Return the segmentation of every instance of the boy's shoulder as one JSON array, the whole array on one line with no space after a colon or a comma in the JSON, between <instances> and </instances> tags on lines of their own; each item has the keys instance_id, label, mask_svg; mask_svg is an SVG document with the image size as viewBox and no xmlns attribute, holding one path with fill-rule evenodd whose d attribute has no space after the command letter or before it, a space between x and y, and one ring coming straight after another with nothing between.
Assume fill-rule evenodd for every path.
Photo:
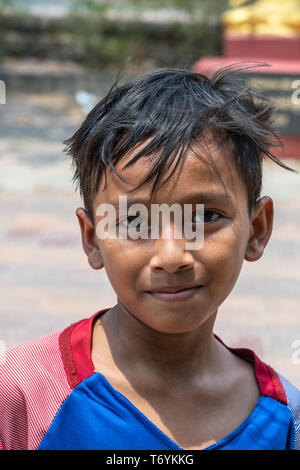
<instances>
[{"instance_id":1,"label":"boy's shoulder","mask_svg":"<svg viewBox=\"0 0 300 470\"><path fill-rule=\"evenodd\" d=\"M274 369L268 364L262 361L252 350L244 348L231 348L226 346L230 351L239 356L251 361L253 363L255 374L259 387L261 396L268 396L280 403L287 406L292 416L295 433L295 449L300 449L300 390L285 377ZM218 339L224 344L222 340Z\"/></svg>"},{"instance_id":2,"label":"boy's shoulder","mask_svg":"<svg viewBox=\"0 0 300 470\"><path fill-rule=\"evenodd\" d=\"M91 364L90 349L93 319L103 311L98 311L89 318L85 318L66 327L25 343L10 348L0 355L0 449L11 449L15 450L30 449L36 449L47 431L54 417L64 401L72 391L84 378L81 373L89 375L94 372ZM91 366L86 370L86 364Z\"/></svg>"},{"instance_id":3,"label":"boy's shoulder","mask_svg":"<svg viewBox=\"0 0 300 470\"><path fill-rule=\"evenodd\" d=\"M59 330L49 334L13 347L3 352L0 357L0 375L1 379L0 386L3 387L3 383L19 385L21 387L25 387L27 381L44 375L52 369L59 370L61 366L59 346L59 338L63 330Z\"/></svg>"},{"instance_id":4,"label":"boy's shoulder","mask_svg":"<svg viewBox=\"0 0 300 470\"><path fill-rule=\"evenodd\" d=\"M81 377L77 375L76 380L72 376L80 371L80 359L84 363L91 359L90 354L94 318L109 309L105 309L96 312L91 317L82 319L66 327L35 339L13 347L3 352L0 356L0 376L1 378L0 387L4 389L4 384L26 388L30 383L30 389L34 386L35 380L44 380L51 375L67 388L74 388Z\"/></svg>"},{"instance_id":5,"label":"boy's shoulder","mask_svg":"<svg viewBox=\"0 0 300 470\"><path fill-rule=\"evenodd\" d=\"M63 330L59 330L26 343L15 346L2 353L0 357L0 449L29 449L36 448L44 433L63 401L70 393L70 389L64 369L59 346L59 339Z\"/></svg>"},{"instance_id":6,"label":"boy's shoulder","mask_svg":"<svg viewBox=\"0 0 300 470\"><path fill-rule=\"evenodd\" d=\"M277 374L280 380L285 392L287 401L287 405L290 410L293 417L295 428L295 449L300 449L300 390L287 379L279 373L277 371Z\"/></svg>"}]
</instances>

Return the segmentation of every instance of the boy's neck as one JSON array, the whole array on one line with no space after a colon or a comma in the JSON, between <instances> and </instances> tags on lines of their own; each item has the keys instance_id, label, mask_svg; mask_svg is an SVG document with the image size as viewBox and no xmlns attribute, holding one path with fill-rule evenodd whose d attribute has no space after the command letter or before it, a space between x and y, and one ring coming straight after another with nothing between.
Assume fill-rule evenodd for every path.
<instances>
[{"instance_id":1,"label":"boy's neck","mask_svg":"<svg viewBox=\"0 0 300 470\"><path fill-rule=\"evenodd\" d=\"M213 336L213 327L217 311L197 329L186 333L168 334L157 331L144 324L125 309L118 304L100 317L101 327L105 334L111 354L111 359L120 370L130 370L156 380L169 382L174 380L178 386L178 377L183 381L196 379L220 367L220 359L224 353L224 349Z\"/></svg>"}]
</instances>

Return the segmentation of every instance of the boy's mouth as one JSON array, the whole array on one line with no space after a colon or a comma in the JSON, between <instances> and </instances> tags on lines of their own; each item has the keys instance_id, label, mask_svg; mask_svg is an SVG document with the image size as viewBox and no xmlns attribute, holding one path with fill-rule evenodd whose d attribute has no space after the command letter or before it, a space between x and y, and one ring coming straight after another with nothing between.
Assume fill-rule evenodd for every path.
<instances>
[{"instance_id":1,"label":"boy's mouth","mask_svg":"<svg viewBox=\"0 0 300 470\"><path fill-rule=\"evenodd\" d=\"M193 296L199 292L203 286L201 285L195 285L193 286L164 286L152 289L146 292L152 296L159 300L170 301L176 301L185 300Z\"/></svg>"}]
</instances>

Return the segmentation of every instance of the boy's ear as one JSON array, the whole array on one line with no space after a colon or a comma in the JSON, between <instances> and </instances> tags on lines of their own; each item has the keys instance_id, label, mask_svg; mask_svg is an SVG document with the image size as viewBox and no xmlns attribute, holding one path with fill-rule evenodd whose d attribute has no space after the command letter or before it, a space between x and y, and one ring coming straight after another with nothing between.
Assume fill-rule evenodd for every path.
<instances>
[{"instance_id":1,"label":"boy's ear","mask_svg":"<svg viewBox=\"0 0 300 470\"><path fill-rule=\"evenodd\" d=\"M81 231L82 245L85 252L88 258L88 262L93 269L99 269L103 268L104 264L103 265L100 249L97 242L97 238L93 224L84 208L78 208L76 211L76 215L78 219Z\"/></svg>"},{"instance_id":2,"label":"boy's ear","mask_svg":"<svg viewBox=\"0 0 300 470\"><path fill-rule=\"evenodd\" d=\"M271 198L267 196L263 196L258 202L258 206L253 210L252 220L251 231L245 255L245 259L248 261L255 261L259 259L262 255L265 248L270 238L272 232L273 224L273 219L274 211L273 202Z\"/></svg>"}]
</instances>

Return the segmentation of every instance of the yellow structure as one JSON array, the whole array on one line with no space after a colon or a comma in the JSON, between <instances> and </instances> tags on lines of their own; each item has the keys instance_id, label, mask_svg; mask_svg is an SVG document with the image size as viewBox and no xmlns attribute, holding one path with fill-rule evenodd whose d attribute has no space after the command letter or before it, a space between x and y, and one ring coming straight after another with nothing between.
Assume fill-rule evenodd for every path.
<instances>
[{"instance_id":1,"label":"yellow structure","mask_svg":"<svg viewBox=\"0 0 300 470\"><path fill-rule=\"evenodd\" d=\"M229 0L229 3L232 8L223 13L222 19L226 33L227 32L247 35L251 34L289 37L300 36L300 0L257 0L253 3L246 6L242 6L247 0Z\"/></svg>"}]
</instances>

